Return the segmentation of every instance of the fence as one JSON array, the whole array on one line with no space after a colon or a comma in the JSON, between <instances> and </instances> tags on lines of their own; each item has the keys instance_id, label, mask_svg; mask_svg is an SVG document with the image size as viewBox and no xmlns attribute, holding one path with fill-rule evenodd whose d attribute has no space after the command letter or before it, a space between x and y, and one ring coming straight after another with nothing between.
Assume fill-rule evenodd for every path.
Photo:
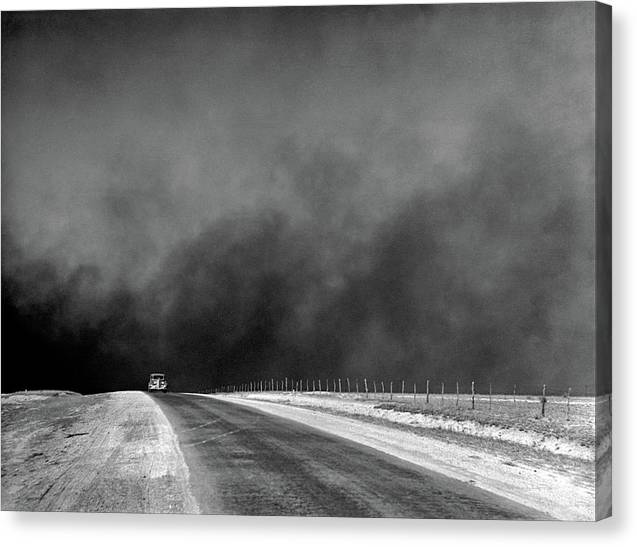
<instances>
[{"instance_id":1,"label":"fence","mask_svg":"<svg viewBox=\"0 0 637 547\"><path fill-rule=\"evenodd\" d=\"M420 381L412 381L389 379L385 380L343 377L302 379L285 377L256 380L244 383L223 385L215 389L205 391L217 393L243 392L248 393L271 392L275 393L338 394L348 394L354 397L383 401L397 405L404 405L426 409L440 408L450 410L454 408L458 409L482 411L500 410L504 407L512 408L522 411L531 411L541 417L547 416L548 408L552 408L551 416L557 412L568 421L571 417L573 405L581 404L581 398L594 396L593 385L562 386L558 387L545 384L505 384L501 382L489 382L470 380L456 380L451 382L440 380L424 379ZM609 410L611 403L611 396L607 395Z\"/></svg>"}]
</instances>

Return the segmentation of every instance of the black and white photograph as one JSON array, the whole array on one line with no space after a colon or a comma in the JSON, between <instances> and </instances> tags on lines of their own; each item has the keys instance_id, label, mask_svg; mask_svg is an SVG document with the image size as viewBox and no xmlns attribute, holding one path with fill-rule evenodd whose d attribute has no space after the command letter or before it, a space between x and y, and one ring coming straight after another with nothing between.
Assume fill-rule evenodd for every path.
<instances>
[{"instance_id":1,"label":"black and white photograph","mask_svg":"<svg viewBox=\"0 0 637 547\"><path fill-rule=\"evenodd\" d=\"M2 11L2 148L1 507L3 512L104 513L542 521L598 521L612 515L611 184L611 6L597 2L469 3Z\"/></svg>"}]
</instances>

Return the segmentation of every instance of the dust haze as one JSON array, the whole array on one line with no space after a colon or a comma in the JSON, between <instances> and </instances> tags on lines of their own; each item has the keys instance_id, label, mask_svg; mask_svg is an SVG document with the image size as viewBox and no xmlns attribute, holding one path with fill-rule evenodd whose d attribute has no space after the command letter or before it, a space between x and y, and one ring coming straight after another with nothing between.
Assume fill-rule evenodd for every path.
<instances>
[{"instance_id":1,"label":"dust haze","mask_svg":"<svg viewBox=\"0 0 637 547\"><path fill-rule=\"evenodd\" d=\"M542 4L2 13L2 391L47 387L89 392L143 387L150 371L166 371L172 389L191 390L272 377L328 377L491 382L497 384L580 386L594 383L594 5Z\"/></svg>"}]
</instances>

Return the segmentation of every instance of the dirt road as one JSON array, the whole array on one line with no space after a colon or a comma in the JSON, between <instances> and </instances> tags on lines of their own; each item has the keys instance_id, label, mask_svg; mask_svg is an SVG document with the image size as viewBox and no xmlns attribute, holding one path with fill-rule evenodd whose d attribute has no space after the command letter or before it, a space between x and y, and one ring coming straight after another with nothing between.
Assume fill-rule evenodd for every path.
<instances>
[{"instance_id":1,"label":"dirt road","mask_svg":"<svg viewBox=\"0 0 637 547\"><path fill-rule=\"evenodd\" d=\"M300 423L225 401L182 394L159 394L154 397L173 426L190 472L193 492L203 513L375 517L518 519L548 518L540 513L462 482L445 477L368 447L337 437Z\"/></svg>"},{"instance_id":2,"label":"dirt road","mask_svg":"<svg viewBox=\"0 0 637 547\"><path fill-rule=\"evenodd\" d=\"M90 396L73 396L24 400L2 396L2 510L87 511L320 516L515 519L549 518L545 514L483 490L374 449L288 419L223 400L183 394L159 394L151 396L140 392L124 392Z\"/></svg>"}]
</instances>

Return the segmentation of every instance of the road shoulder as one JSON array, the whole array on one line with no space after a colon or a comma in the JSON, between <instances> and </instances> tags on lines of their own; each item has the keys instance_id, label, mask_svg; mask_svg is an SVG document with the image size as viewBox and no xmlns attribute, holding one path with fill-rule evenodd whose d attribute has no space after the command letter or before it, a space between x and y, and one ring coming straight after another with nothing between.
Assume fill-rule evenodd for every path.
<instances>
[{"instance_id":1,"label":"road shoulder","mask_svg":"<svg viewBox=\"0 0 637 547\"><path fill-rule=\"evenodd\" d=\"M77 511L165 513L199 513L198 507L189 489L188 472L171 426L155 402L143 392L116 392L96 395L37 398L28 400L3 395L2 408L2 510L17 511Z\"/></svg>"}]
</instances>

